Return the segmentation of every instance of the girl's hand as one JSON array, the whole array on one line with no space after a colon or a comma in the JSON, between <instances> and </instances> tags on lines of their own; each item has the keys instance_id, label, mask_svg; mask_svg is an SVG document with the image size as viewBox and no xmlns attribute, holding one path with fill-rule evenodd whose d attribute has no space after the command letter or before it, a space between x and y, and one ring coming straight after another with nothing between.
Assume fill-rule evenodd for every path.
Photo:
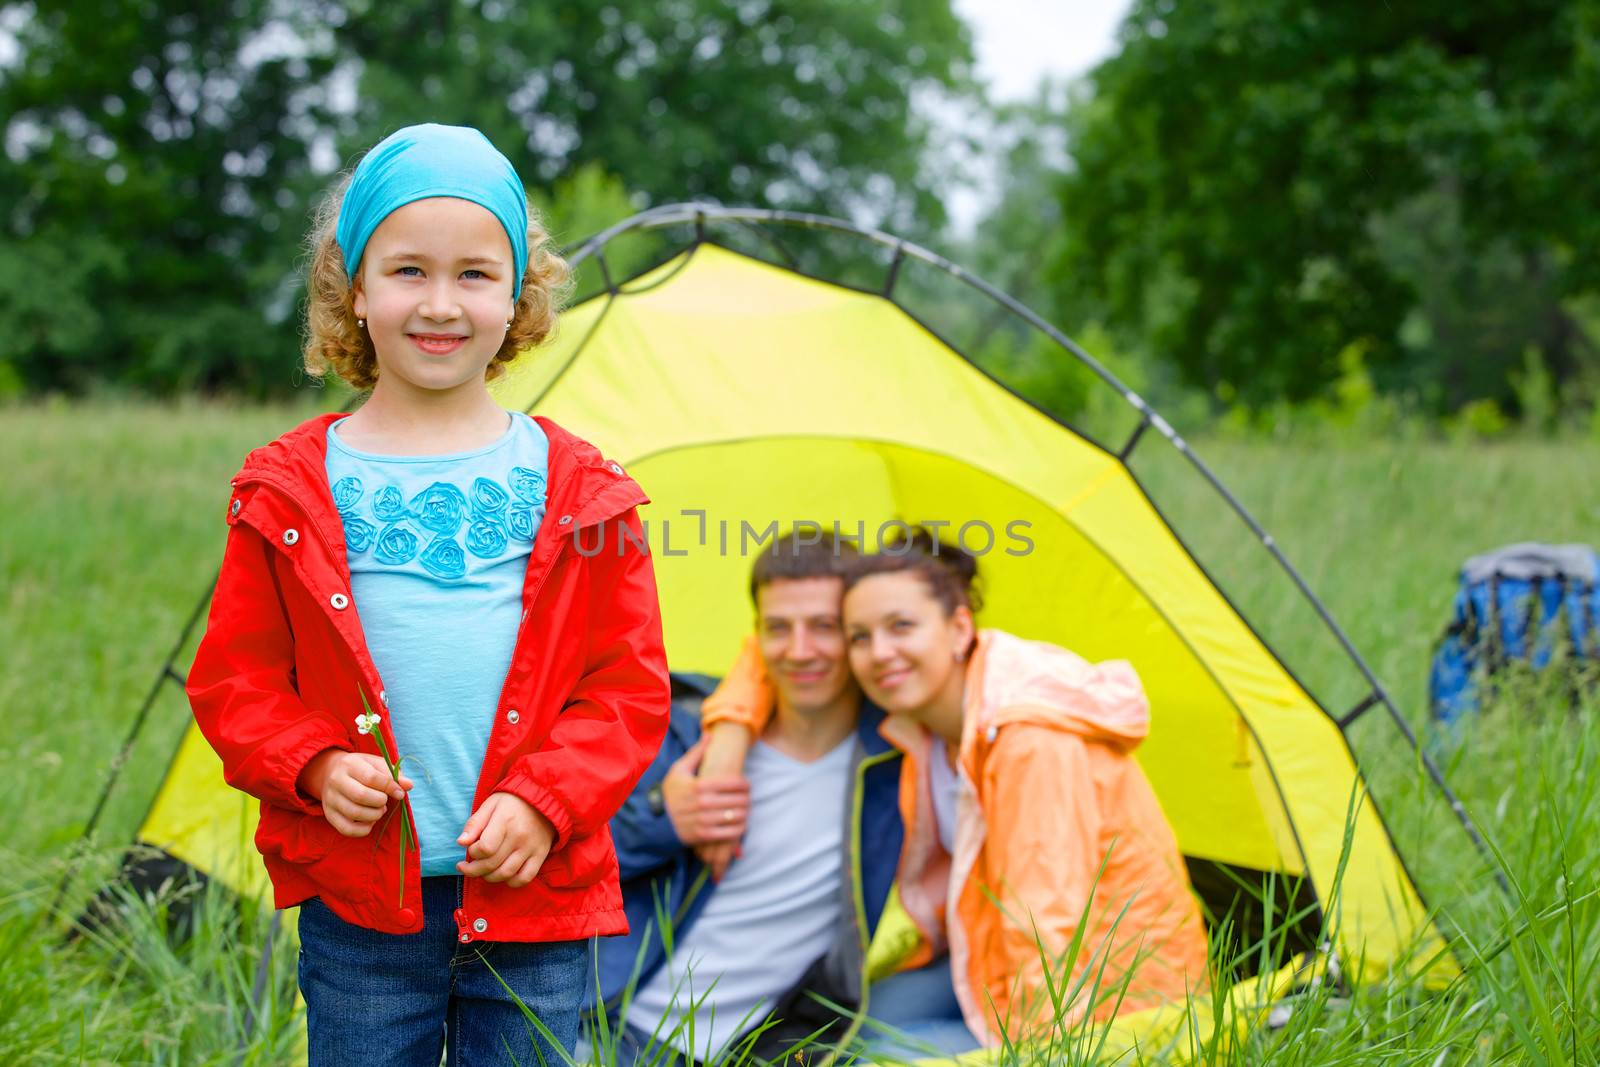
<instances>
[{"instance_id":1,"label":"girl's hand","mask_svg":"<svg viewBox=\"0 0 1600 1067\"><path fill-rule=\"evenodd\" d=\"M554 828L548 819L520 797L507 793L495 792L470 817L457 842L467 849L468 860L457 863L457 868L464 876L481 877L490 882L506 882L512 888L525 886L534 879L547 857L555 838Z\"/></svg>"},{"instance_id":2,"label":"girl's hand","mask_svg":"<svg viewBox=\"0 0 1600 1067\"><path fill-rule=\"evenodd\" d=\"M298 785L301 791L321 802L325 818L341 834L348 837L366 837L386 810L389 800L402 801L414 783L403 775L396 783L383 759L376 755L328 749L313 757L299 775Z\"/></svg>"}]
</instances>

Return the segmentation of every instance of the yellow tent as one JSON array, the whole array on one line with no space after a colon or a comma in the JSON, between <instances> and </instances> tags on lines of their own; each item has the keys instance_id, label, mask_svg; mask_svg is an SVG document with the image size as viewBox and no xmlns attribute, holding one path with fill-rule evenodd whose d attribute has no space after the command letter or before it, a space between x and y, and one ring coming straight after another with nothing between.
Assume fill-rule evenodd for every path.
<instances>
[{"instance_id":1,"label":"yellow tent","mask_svg":"<svg viewBox=\"0 0 1600 1067\"><path fill-rule=\"evenodd\" d=\"M1326 920L1358 982L1413 958L1449 968L1449 956L1407 952L1438 937L1372 800L1342 730L1223 596L1145 494L1124 460L1136 447L1188 450L1163 421L1073 347L1062 349L1124 395L1135 429L1118 447L1103 446L1056 421L999 385L892 298L909 263L973 287L1070 345L1015 304L919 248L837 222L706 207L674 207L647 213L592 240L576 257L595 265L617 237L692 223L694 238L649 269L572 307L550 346L515 363L494 391L505 406L543 414L587 437L628 470L653 499L644 515L657 566L672 668L720 675L751 622L744 587L754 556L777 532L807 521L874 544L899 520L935 524L980 556L987 605L980 622L1071 648L1091 659L1127 657L1145 681L1153 706L1151 737L1138 752L1207 904L1220 914L1240 885L1267 886L1279 910L1302 908L1290 945L1311 946ZM140 839L249 893L262 885L253 852L240 852L241 805L216 803L225 789L213 754L192 728L139 835ZM887 250L889 265L873 285L838 285L733 249L710 234L804 222ZM1390 700L1373 679L1371 695L1356 711Z\"/></svg>"}]
</instances>

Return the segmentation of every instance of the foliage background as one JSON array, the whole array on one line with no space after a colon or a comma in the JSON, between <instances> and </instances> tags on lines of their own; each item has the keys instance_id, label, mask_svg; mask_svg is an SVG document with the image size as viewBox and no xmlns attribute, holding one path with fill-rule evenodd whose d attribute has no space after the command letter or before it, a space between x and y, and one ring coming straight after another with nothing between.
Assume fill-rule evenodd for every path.
<instances>
[{"instance_id":1,"label":"foliage background","mask_svg":"<svg viewBox=\"0 0 1600 1067\"><path fill-rule=\"evenodd\" d=\"M0 114L7 117L0 186L5 241L0 242L0 376L15 391L85 391L107 382L161 394L194 389L266 396L293 388L301 243L315 197L337 171L392 129L420 120L477 125L507 153L550 211L557 238L570 241L650 203L699 198L865 215L925 236L943 223L928 122L909 107L917 92L969 93L970 35L944 2L632 0L609 4L283 2L243 0L222 4L39 1L0 4L0 25L14 37L13 59L0 74Z\"/></svg>"},{"instance_id":2,"label":"foliage background","mask_svg":"<svg viewBox=\"0 0 1600 1067\"><path fill-rule=\"evenodd\" d=\"M971 34L946 0L644 0L567 4L242 0L220 3L0 1L0 204L1 396L117 391L284 396L296 386L301 239L317 193L387 131L419 119L476 124L509 153L564 243L650 204L689 199L812 210L886 228L951 252L1080 338L1132 384L1189 418L1254 431L1360 419L1373 431L1414 419L1476 435L1600 426L1600 186L1600 0L1382 5L1244 0L1202 5L1137 0L1120 27L1119 50L1076 85L1047 85L1031 105L992 107L974 74ZM1051 356L1001 330L979 356L1072 414L1090 402ZM944 208L974 152L1006 160L977 227L956 233Z\"/></svg>"}]
</instances>

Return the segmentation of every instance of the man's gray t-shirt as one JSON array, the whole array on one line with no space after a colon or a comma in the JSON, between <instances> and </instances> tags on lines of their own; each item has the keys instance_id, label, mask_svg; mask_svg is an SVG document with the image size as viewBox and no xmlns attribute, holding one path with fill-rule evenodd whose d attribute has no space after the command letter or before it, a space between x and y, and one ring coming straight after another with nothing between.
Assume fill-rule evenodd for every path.
<instances>
[{"instance_id":1,"label":"man's gray t-shirt","mask_svg":"<svg viewBox=\"0 0 1600 1067\"><path fill-rule=\"evenodd\" d=\"M741 857L732 863L692 927L674 942L673 956L637 990L626 1021L644 1034L668 1034L694 1004L693 1050L684 1032L676 1043L688 1055L707 1062L730 1040L761 1022L773 1005L831 945L837 933L846 896L842 883L845 821L855 740L853 735L813 763L799 762L759 740L751 747L744 770L751 787L751 809Z\"/></svg>"}]
</instances>

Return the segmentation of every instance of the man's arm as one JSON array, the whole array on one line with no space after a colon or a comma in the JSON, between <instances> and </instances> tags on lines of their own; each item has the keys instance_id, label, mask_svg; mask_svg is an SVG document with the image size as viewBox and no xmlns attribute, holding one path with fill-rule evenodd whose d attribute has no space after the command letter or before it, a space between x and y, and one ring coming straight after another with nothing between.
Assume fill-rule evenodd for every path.
<instances>
[{"instance_id":1,"label":"man's arm","mask_svg":"<svg viewBox=\"0 0 1600 1067\"><path fill-rule=\"evenodd\" d=\"M626 881L673 862L687 848L676 834L664 802L663 783L674 763L682 757L697 738L698 725L693 718L674 706L670 725L659 751L610 823L622 880Z\"/></svg>"}]
</instances>

